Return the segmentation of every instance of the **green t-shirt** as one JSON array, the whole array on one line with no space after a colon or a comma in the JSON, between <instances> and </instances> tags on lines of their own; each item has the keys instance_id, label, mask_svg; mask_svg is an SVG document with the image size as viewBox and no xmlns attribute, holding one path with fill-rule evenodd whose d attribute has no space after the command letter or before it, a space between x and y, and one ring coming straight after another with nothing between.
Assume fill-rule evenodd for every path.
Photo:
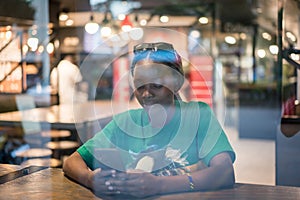
<instances>
[{"instance_id":1,"label":"green t-shirt","mask_svg":"<svg viewBox=\"0 0 300 200\"><path fill-rule=\"evenodd\" d=\"M208 105L202 102L190 102L176 101L176 109L173 118L161 128L155 128L150 125L148 116L143 109L137 109L128 111L114 116L112 121L100 132L81 146L77 151L82 157L88 166L92 169L102 166L95 157L94 152L95 148L116 148L121 151L122 159L126 168L133 168L137 161L138 155L149 155L142 153L148 152L154 157L158 155L154 153L159 152L167 156L166 160L176 160L176 163L180 163L186 166L192 165L200 161L204 162L208 166L211 159L216 155L222 152L228 152L234 162L235 158L235 154L222 128ZM157 161L161 161L162 157L157 156ZM158 165L153 169L159 169Z\"/></svg>"}]
</instances>

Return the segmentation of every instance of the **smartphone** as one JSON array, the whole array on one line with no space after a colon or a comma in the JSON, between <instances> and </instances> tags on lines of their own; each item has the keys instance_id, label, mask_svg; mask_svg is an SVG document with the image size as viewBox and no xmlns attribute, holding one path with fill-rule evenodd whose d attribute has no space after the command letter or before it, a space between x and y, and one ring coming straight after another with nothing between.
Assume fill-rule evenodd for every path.
<instances>
[{"instance_id":1,"label":"smartphone","mask_svg":"<svg viewBox=\"0 0 300 200\"><path fill-rule=\"evenodd\" d=\"M122 158L119 150L114 148L98 148L94 149L94 155L97 160L102 164L101 168L106 169L114 169L118 171L125 171L125 165Z\"/></svg>"}]
</instances>

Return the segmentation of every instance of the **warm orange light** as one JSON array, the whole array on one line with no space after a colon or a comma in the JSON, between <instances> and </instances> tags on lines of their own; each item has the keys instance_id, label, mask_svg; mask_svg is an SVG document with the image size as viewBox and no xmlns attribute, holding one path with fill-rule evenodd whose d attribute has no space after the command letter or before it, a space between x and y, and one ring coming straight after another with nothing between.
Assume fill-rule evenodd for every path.
<instances>
[{"instance_id":1,"label":"warm orange light","mask_svg":"<svg viewBox=\"0 0 300 200\"><path fill-rule=\"evenodd\" d=\"M121 23L121 29L125 32L126 32L130 31L133 26L132 22L130 20L128 15L126 15L124 19Z\"/></svg>"}]
</instances>

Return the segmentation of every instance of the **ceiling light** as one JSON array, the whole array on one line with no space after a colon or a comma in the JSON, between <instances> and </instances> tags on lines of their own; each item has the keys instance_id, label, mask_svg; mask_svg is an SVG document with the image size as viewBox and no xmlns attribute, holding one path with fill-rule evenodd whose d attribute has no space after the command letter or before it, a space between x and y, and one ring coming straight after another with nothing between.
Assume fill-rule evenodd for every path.
<instances>
[{"instance_id":1,"label":"ceiling light","mask_svg":"<svg viewBox=\"0 0 300 200\"><path fill-rule=\"evenodd\" d=\"M167 23L169 21L169 17L165 15L161 15L163 16L160 16L160 22L165 23Z\"/></svg>"},{"instance_id":2,"label":"ceiling light","mask_svg":"<svg viewBox=\"0 0 300 200\"><path fill-rule=\"evenodd\" d=\"M63 41L63 44L66 46L77 46L79 43L79 38L77 37L65 37Z\"/></svg>"},{"instance_id":3,"label":"ceiling light","mask_svg":"<svg viewBox=\"0 0 300 200\"><path fill-rule=\"evenodd\" d=\"M41 53L44 51L44 46L40 45L37 50L40 54Z\"/></svg>"},{"instance_id":4,"label":"ceiling light","mask_svg":"<svg viewBox=\"0 0 300 200\"><path fill-rule=\"evenodd\" d=\"M71 19L69 19L65 22L66 26L72 26L74 23L75 22Z\"/></svg>"},{"instance_id":5,"label":"ceiling light","mask_svg":"<svg viewBox=\"0 0 300 200\"><path fill-rule=\"evenodd\" d=\"M286 37L290 39L292 42L296 42L296 37L293 33L288 31L287 33L286 31Z\"/></svg>"},{"instance_id":6,"label":"ceiling light","mask_svg":"<svg viewBox=\"0 0 300 200\"><path fill-rule=\"evenodd\" d=\"M102 24L101 32L101 36L104 37L109 37L111 35L112 31L111 27L109 25L109 21L107 15L108 17L108 13L106 12L103 20L101 26Z\"/></svg>"},{"instance_id":7,"label":"ceiling light","mask_svg":"<svg viewBox=\"0 0 300 200\"><path fill-rule=\"evenodd\" d=\"M57 38L54 42L54 46L56 49L59 48L60 44L59 40Z\"/></svg>"},{"instance_id":8,"label":"ceiling light","mask_svg":"<svg viewBox=\"0 0 300 200\"><path fill-rule=\"evenodd\" d=\"M236 43L236 39L232 36L226 36L225 38L225 42L229 44L235 44Z\"/></svg>"},{"instance_id":9,"label":"ceiling light","mask_svg":"<svg viewBox=\"0 0 300 200\"><path fill-rule=\"evenodd\" d=\"M59 16L59 20L62 21L66 21L68 18L68 14L64 12L62 12Z\"/></svg>"},{"instance_id":10,"label":"ceiling light","mask_svg":"<svg viewBox=\"0 0 300 200\"><path fill-rule=\"evenodd\" d=\"M90 20L85 26L85 28L86 32L90 34L94 34L98 31L99 27L99 25L95 22L94 21L93 15L91 15Z\"/></svg>"},{"instance_id":11,"label":"ceiling light","mask_svg":"<svg viewBox=\"0 0 300 200\"><path fill-rule=\"evenodd\" d=\"M269 48L270 53L274 55L277 55L279 50L278 46L276 45L270 45Z\"/></svg>"},{"instance_id":12,"label":"ceiling light","mask_svg":"<svg viewBox=\"0 0 300 200\"><path fill-rule=\"evenodd\" d=\"M48 43L47 47L46 48L46 49L48 53L48 54L52 54L54 51L54 44L52 43Z\"/></svg>"},{"instance_id":13,"label":"ceiling light","mask_svg":"<svg viewBox=\"0 0 300 200\"><path fill-rule=\"evenodd\" d=\"M32 49L33 49L34 52L36 49L37 49L39 41L38 38L32 38L34 37L30 38L29 38L27 42L28 46Z\"/></svg>"},{"instance_id":14,"label":"ceiling light","mask_svg":"<svg viewBox=\"0 0 300 200\"><path fill-rule=\"evenodd\" d=\"M247 37L248 36L244 33L240 33L239 35L240 39L245 40Z\"/></svg>"},{"instance_id":15,"label":"ceiling light","mask_svg":"<svg viewBox=\"0 0 300 200\"><path fill-rule=\"evenodd\" d=\"M126 15L125 18L121 23L121 27L122 31L126 32L130 31L133 26L133 25L130 20L128 15Z\"/></svg>"},{"instance_id":16,"label":"ceiling light","mask_svg":"<svg viewBox=\"0 0 300 200\"><path fill-rule=\"evenodd\" d=\"M263 38L269 41L271 41L272 37L269 33L265 32L263 32L262 35Z\"/></svg>"},{"instance_id":17,"label":"ceiling light","mask_svg":"<svg viewBox=\"0 0 300 200\"><path fill-rule=\"evenodd\" d=\"M192 36L194 38L199 38L200 36L200 32L197 30L193 30L190 32L190 36Z\"/></svg>"},{"instance_id":18,"label":"ceiling light","mask_svg":"<svg viewBox=\"0 0 300 200\"><path fill-rule=\"evenodd\" d=\"M258 57L260 58L264 58L266 55L266 51L263 49L258 49L257 52Z\"/></svg>"},{"instance_id":19,"label":"ceiling light","mask_svg":"<svg viewBox=\"0 0 300 200\"><path fill-rule=\"evenodd\" d=\"M296 54L292 53L290 57L292 57L290 58L296 61L299 61L300 57L298 54Z\"/></svg>"},{"instance_id":20,"label":"ceiling light","mask_svg":"<svg viewBox=\"0 0 300 200\"><path fill-rule=\"evenodd\" d=\"M12 29L12 26L9 25L4 28L8 31Z\"/></svg>"},{"instance_id":21,"label":"ceiling light","mask_svg":"<svg viewBox=\"0 0 300 200\"><path fill-rule=\"evenodd\" d=\"M139 24L142 26L148 25L147 24L147 20L145 19L141 19L143 20L140 20Z\"/></svg>"},{"instance_id":22,"label":"ceiling light","mask_svg":"<svg viewBox=\"0 0 300 200\"><path fill-rule=\"evenodd\" d=\"M208 18L206 17L201 17L197 20L202 24L208 24Z\"/></svg>"},{"instance_id":23,"label":"ceiling light","mask_svg":"<svg viewBox=\"0 0 300 200\"><path fill-rule=\"evenodd\" d=\"M111 35L112 31L110 27L106 26L105 26L101 28L101 36L104 37L109 37Z\"/></svg>"},{"instance_id":24,"label":"ceiling light","mask_svg":"<svg viewBox=\"0 0 300 200\"><path fill-rule=\"evenodd\" d=\"M125 14L119 14L118 17L119 20L124 20L126 16Z\"/></svg>"}]
</instances>

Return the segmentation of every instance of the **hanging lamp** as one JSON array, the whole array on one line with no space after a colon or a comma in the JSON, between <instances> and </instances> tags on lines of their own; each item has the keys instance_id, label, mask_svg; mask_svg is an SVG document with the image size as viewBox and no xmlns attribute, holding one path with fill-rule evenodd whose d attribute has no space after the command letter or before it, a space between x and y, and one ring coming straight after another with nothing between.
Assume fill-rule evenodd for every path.
<instances>
[{"instance_id":1,"label":"hanging lamp","mask_svg":"<svg viewBox=\"0 0 300 200\"><path fill-rule=\"evenodd\" d=\"M94 18L93 14L91 14L90 19L90 20L85 26L85 31L90 34L96 34L94 33L98 32L99 26L95 21L94 23Z\"/></svg>"},{"instance_id":2,"label":"hanging lamp","mask_svg":"<svg viewBox=\"0 0 300 200\"><path fill-rule=\"evenodd\" d=\"M129 15L126 15L124 19L121 23L121 27L122 31L127 32L129 32L133 26L133 25L129 18Z\"/></svg>"}]
</instances>

